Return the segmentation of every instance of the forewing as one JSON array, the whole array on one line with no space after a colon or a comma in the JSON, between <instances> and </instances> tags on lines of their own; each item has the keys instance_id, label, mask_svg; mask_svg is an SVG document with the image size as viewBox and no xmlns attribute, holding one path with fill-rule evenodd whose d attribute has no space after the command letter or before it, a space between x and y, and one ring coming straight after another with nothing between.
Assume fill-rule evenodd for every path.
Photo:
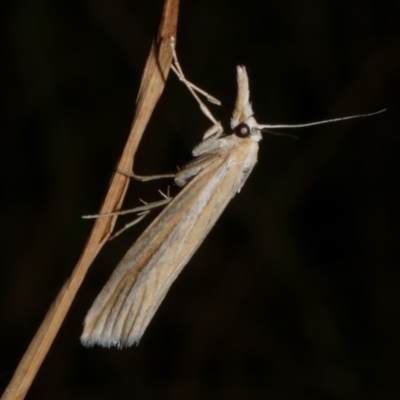
<instances>
[{"instance_id":1,"label":"forewing","mask_svg":"<svg viewBox=\"0 0 400 400\"><path fill-rule=\"evenodd\" d=\"M246 161L239 158L245 153L239 152L236 156L234 149L228 153L216 155L214 161L190 182L183 189L160 214L145 231L124 257L101 292L96 299L85 320L85 325L81 340L86 345L118 346L119 347L128 346L138 343L147 326L173 282L204 239L230 200L238 190L241 182L242 164Z\"/></svg>"}]
</instances>

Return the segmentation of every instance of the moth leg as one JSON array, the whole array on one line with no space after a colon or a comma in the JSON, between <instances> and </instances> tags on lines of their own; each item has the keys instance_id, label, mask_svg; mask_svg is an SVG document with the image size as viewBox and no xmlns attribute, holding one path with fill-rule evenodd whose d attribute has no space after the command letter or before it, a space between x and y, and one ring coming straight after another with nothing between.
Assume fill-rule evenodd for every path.
<instances>
[{"instance_id":1,"label":"moth leg","mask_svg":"<svg viewBox=\"0 0 400 400\"><path fill-rule=\"evenodd\" d=\"M124 231L134 225L135 225L145 218L149 213L151 209L163 206L169 203L173 199L169 195L169 193L166 195L161 192L164 198L164 199L150 203L147 203L142 200L145 205L126 210L121 210L109 213L102 214L90 215L82 216L83 219L91 219L112 216L129 214L130 213L138 213L138 217L133 221L127 224L122 228L116 232L111 236L110 236L108 240L112 240L119 235Z\"/></svg>"},{"instance_id":2,"label":"moth leg","mask_svg":"<svg viewBox=\"0 0 400 400\"><path fill-rule=\"evenodd\" d=\"M141 206L126 210L121 210L108 213L101 214L87 215L81 217L84 219L92 219L112 216L129 214L132 213L141 213L145 212L145 213L154 208L163 206L169 203L172 199L173 198L168 195L163 197L165 198L164 199L150 203L146 203L142 206Z\"/></svg>"},{"instance_id":3,"label":"moth leg","mask_svg":"<svg viewBox=\"0 0 400 400\"><path fill-rule=\"evenodd\" d=\"M113 239L132 226L138 223L148 215L151 209L158 207L163 206L169 203L173 199L169 195L169 187L166 195L159 190L159 191L165 199L150 203L147 203L141 200L144 204L144 206L129 210L124 210L118 213L121 214L126 214L132 212L136 212L139 208L143 210L139 213L137 218L133 221L124 225L122 228L110 236L108 240L112 240Z\"/></svg>"},{"instance_id":4,"label":"moth leg","mask_svg":"<svg viewBox=\"0 0 400 400\"><path fill-rule=\"evenodd\" d=\"M112 240L126 230L131 227L135 225L144 219L149 213L149 211L147 211L140 215L133 221L124 225L123 227L116 232L109 236L108 240Z\"/></svg>"},{"instance_id":5,"label":"moth leg","mask_svg":"<svg viewBox=\"0 0 400 400\"><path fill-rule=\"evenodd\" d=\"M218 121L214 117L210 111L207 107L202 101L199 97L196 92L201 94L206 97L208 101L212 102L212 103L220 105L221 102L201 89L196 86L186 79L180 66L175 49L175 41L174 37L171 37L171 46L173 54L174 62L171 67L176 74L179 80L181 80L186 86L200 106L200 108L207 118L209 118L213 123L213 124L217 126L222 130L222 128Z\"/></svg>"},{"instance_id":6,"label":"moth leg","mask_svg":"<svg viewBox=\"0 0 400 400\"><path fill-rule=\"evenodd\" d=\"M116 170L116 172L121 174L139 181L143 182L160 179L167 178L174 178L176 174L163 174L157 175L143 176L135 174L133 171L129 173L121 171L122 170Z\"/></svg>"}]
</instances>

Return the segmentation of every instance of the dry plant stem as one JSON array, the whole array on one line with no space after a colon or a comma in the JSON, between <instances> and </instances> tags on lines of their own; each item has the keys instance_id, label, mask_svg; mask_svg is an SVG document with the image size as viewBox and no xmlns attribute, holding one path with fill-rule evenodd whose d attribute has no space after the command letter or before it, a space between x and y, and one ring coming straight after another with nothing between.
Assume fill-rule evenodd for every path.
<instances>
[{"instance_id":1,"label":"dry plant stem","mask_svg":"<svg viewBox=\"0 0 400 400\"><path fill-rule=\"evenodd\" d=\"M24 398L56 335L83 280L92 262L112 232L117 216L111 216L107 218L97 218L83 252L71 276L64 285L46 315L36 334L23 357L1 399L6 400L19 400ZM143 74L138 96L136 111L129 136L122 155L117 167L118 170L131 171L135 154L145 128L156 104L164 88L172 60L172 53L170 43L171 36L176 38L176 31L178 19L179 0L166 0L165 2L157 39L157 43L153 43ZM121 174L115 173L111 180L109 189L99 213L110 213L120 208L128 186L129 178Z\"/></svg>"}]
</instances>

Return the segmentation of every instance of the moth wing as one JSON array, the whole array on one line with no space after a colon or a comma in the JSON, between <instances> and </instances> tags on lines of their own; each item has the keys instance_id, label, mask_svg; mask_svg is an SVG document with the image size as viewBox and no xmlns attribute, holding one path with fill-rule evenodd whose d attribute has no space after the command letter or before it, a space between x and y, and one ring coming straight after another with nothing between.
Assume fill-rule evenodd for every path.
<instances>
[{"instance_id":1,"label":"moth wing","mask_svg":"<svg viewBox=\"0 0 400 400\"><path fill-rule=\"evenodd\" d=\"M173 282L200 245L230 200L238 190L241 182L241 168L231 153L229 154L216 156L214 162L189 182L153 222L125 255L100 293L86 316L81 342L85 345L90 346L97 344L107 347L113 346L124 347L138 343L148 325Z\"/></svg>"}]
</instances>

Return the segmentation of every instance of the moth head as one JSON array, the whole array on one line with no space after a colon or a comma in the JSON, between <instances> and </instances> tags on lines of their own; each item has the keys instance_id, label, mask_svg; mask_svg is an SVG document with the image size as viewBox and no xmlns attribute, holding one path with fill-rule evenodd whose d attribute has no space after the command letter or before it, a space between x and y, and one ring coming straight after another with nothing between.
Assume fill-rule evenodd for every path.
<instances>
[{"instance_id":1,"label":"moth head","mask_svg":"<svg viewBox=\"0 0 400 400\"><path fill-rule=\"evenodd\" d=\"M259 127L254 117L250 99L249 83L246 68L243 66L237 66L237 76L238 92L231 122L231 128L236 135L241 138L250 137L255 141L261 140L261 135Z\"/></svg>"}]
</instances>

